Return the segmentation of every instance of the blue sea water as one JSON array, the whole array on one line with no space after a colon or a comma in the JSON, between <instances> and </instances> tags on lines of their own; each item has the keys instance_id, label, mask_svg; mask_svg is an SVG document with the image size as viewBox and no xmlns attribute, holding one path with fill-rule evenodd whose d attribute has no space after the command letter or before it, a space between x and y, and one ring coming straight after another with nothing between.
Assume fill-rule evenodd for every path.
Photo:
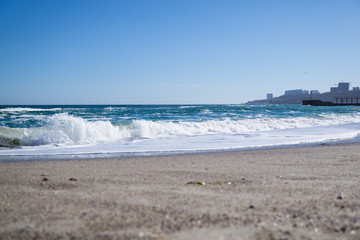
<instances>
[{"instance_id":1,"label":"blue sea water","mask_svg":"<svg viewBox=\"0 0 360 240\"><path fill-rule=\"evenodd\" d=\"M110 157L140 155L159 155L163 154L205 151L220 151L232 149L242 149L328 142L332 141L355 140L360 132L360 108L355 106L323 107L317 107L297 105L72 105L40 106L0 106L0 161L8 161L20 159L38 159L42 157L47 159L68 158Z\"/></svg>"}]
</instances>

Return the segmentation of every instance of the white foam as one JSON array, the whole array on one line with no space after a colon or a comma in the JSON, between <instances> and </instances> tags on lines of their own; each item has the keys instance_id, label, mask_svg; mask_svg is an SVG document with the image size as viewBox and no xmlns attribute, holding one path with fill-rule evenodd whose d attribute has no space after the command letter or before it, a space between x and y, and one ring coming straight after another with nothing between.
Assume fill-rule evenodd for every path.
<instances>
[{"instance_id":1,"label":"white foam","mask_svg":"<svg viewBox=\"0 0 360 240\"><path fill-rule=\"evenodd\" d=\"M203 110L200 112L203 114L212 114L213 112L207 109Z\"/></svg>"},{"instance_id":2,"label":"white foam","mask_svg":"<svg viewBox=\"0 0 360 240\"><path fill-rule=\"evenodd\" d=\"M176 136L190 136L214 134L238 134L259 131L264 131L286 129L302 128L322 126L327 126L354 123L360 123L360 116L355 117L343 116L334 116L336 115L321 119L300 117L298 118L272 118L232 120L228 119L220 120L210 120L202 122L187 122L183 121L181 122L159 121L135 120L129 129L132 138L140 137L145 138L173 137Z\"/></svg>"},{"instance_id":3,"label":"white foam","mask_svg":"<svg viewBox=\"0 0 360 240\"><path fill-rule=\"evenodd\" d=\"M125 110L129 108L125 107L110 107L112 106L104 108L105 111L110 111L121 110Z\"/></svg>"},{"instance_id":4,"label":"white foam","mask_svg":"<svg viewBox=\"0 0 360 240\"><path fill-rule=\"evenodd\" d=\"M112 152L151 151L161 151L205 149L221 149L266 146L274 144L292 144L325 141L332 139L343 139L356 137L360 130L360 114L336 115L337 114L323 115L319 118L300 117L296 118L272 118L232 120L229 118L221 120L210 120L201 122L179 121L161 121L137 120L124 124L113 125L109 120L88 120L62 113L47 117L44 127L34 128L13 129L0 126L0 135L7 143L11 143L11 139L19 139L21 146L32 146L12 150L0 151L0 155L7 153L24 153L26 149L38 153L47 149L53 149L51 154L57 154L63 152L74 152L69 148L87 152L99 152L108 151Z\"/></svg>"},{"instance_id":5,"label":"white foam","mask_svg":"<svg viewBox=\"0 0 360 240\"><path fill-rule=\"evenodd\" d=\"M43 111L60 111L63 109L59 108L46 109L40 108L30 108L14 107L10 107L12 108L8 108L0 109L0 112L26 112Z\"/></svg>"},{"instance_id":6,"label":"white foam","mask_svg":"<svg viewBox=\"0 0 360 240\"><path fill-rule=\"evenodd\" d=\"M61 113L53 116L48 119L48 123L45 127L37 129L32 129L28 136L28 140L36 142L31 145L51 144L55 143L78 144L101 142L114 141L120 140L129 137L125 131L121 131L119 127L114 126L108 121L89 121L82 118L69 115L65 113Z\"/></svg>"},{"instance_id":7,"label":"white foam","mask_svg":"<svg viewBox=\"0 0 360 240\"><path fill-rule=\"evenodd\" d=\"M346 124L348 125L328 126L311 128L275 130L255 132L246 134L217 134L209 135L187 136L172 138L167 138L147 139L142 141L112 142L97 144L87 144L67 146L68 145L50 146L24 147L20 149L6 150L0 151L0 156L9 156L20 155L24 156L45 155L64 155L94 154L113 154L130 155L138 153L155 154L170 152L186 152L216 150L243 149L249 148L299 144L333 141L337 141L354 138L360 133L359 124Z\"/></svg>"},{"instance_id":8,"label":"white foam","mask_svg":"<svg viewBox=\"0 0 360 240\"><path fill-rule=\"evenodd\" d=\"M181 106L178 108L183 109L192 108L196 108L199 106L192 106L188 105L190 106Z\"/></svg>"},{"instance_id":9,"label":"white foam","mask_svg":"<svg viewBox=\"0 0 360 240\"><path fill-rule=\"evenodd\" d=\"M39 128L23 129L25 137L20 139L23 145L65 144L78 144L119 141L128 139L135 140L190 136L221 134L241 134L265 131L326 126L330 126L353 123L360 123L360 115L347 116L329 115L324 115L321 119L300 117L296 118L260 118L252 119L232 120L228 118L221 120L211 120L200 122L135 120L127 124L121 124L114 126L111 122L106 119L98 120L86 120L80 117L75 117L64 113L60 113L47 118L45 126Z\"/></svg>"}]
</instances>

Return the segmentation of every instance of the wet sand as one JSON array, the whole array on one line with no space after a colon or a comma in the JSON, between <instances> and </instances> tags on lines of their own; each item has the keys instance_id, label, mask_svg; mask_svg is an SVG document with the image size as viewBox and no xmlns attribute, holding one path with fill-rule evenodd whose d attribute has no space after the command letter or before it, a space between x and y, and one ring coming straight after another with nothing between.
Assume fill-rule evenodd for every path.
<instances>
[{"instance_id":1,"label":"wet sand","mask_svg":"<svg viewBox=\"0 0 360 240\"><path fill-rule=\"evenodd\" d=\"M360 239L360 144L344 144L341 145L231 152L226 152L153 157L121 158L117 159L16 162L0 162L0 239L208 239Z\"/></svg>"}]
</instances>

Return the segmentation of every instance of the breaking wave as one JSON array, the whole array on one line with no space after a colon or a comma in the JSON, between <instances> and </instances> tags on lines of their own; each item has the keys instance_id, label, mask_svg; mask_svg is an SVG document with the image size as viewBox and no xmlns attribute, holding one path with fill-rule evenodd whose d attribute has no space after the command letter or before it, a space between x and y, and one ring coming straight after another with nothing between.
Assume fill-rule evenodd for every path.
<instances>
[{"instance_id":1,"label":"breaking wave","mask_svg":"<svg viewBox=\"0 0 360 240\"><path fill-rule=\"evenodd\" d=\"M32 112L49 111L60 111L63 109L59 108L53 108L49 109L43 108L31 108L15 107L9 107L11 108L6 108L0 109L0 112L5 112L3 113L10 112L12 113L17 112Z\"/></svg>"},{"instance_id":2,"label":"breaking wave","mask_svg":"<svg viewBox=\"0 0 360 240\"><path fill-rule=\"evenodd\" d=\"M260 131L300 128L356 123L360 123L360 114L338 115L334 114L324 115L314 118L307 117L287 118L264 118L250 119L232 120L228 118L220 120L209 120L200 122L180 121L167 121L135 120L125 123L112 123L107 120L97 120L92 121L70 115L66 113L59 113L46 118L45 123L42 127L32 128L20 128L0 127L0 147L7 147L32 146L55 144L77 145L82 144L94 144L102 142L127 141L136 141L144 139L165 138L171 137L204 135L217 134L237 134L252 133Z\"/></svg>"}]
</instances>

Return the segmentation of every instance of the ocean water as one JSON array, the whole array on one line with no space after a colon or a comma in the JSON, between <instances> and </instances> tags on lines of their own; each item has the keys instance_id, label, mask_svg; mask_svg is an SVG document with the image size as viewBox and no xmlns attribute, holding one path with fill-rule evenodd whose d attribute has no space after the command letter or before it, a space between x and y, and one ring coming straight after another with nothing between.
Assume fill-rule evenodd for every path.
<instances>
[{"instance_id":1,"label":"ocean water","mask_svg":"<svg viewBox=\"0 0 360 240\"><path fill-rule=\"evenodd\" d=\"M360 108L355 106L319 107L296 105L73 105L60 105L54 106L45 105L41 106L0 106L0 161L26 160L39 159L74 159L78 158L132 156L141 155L155 155L207 151L217 151L258 148L304 144L317 144L327 142L350 140L356 141L360 132Z\"/></svg>"}]
</instances>

